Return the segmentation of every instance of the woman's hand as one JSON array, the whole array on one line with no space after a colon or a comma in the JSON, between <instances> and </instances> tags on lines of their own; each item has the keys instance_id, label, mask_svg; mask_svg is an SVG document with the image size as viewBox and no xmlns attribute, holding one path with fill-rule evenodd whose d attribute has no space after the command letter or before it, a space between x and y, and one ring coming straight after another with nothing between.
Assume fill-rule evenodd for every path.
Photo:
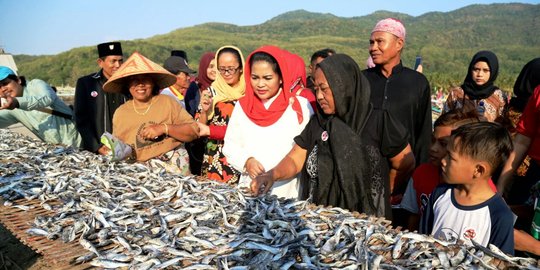
<instances>
[{"instance_id":1,"label":"woman's hand","mask_svg":"<svg viewBox=\"0 0 540 270\"><path fill-rule=\"evenodd\" d=\"M140 134L143 139L148 140L155 140L159 138L160 136L164 135L166 131L165 129L165 125L161 124L151 124L153 125L148 125L143 128Z\"/></svg>"},{"instance_id":2,"label":"woman's hand","mask_svg":"<svg viewBox=\"0 0 540 270\"><path fill-rule=\"evenodd\" d=\"M199 137L205 136L209 136L210 135L210 131L209 126L199 122L196 122L199 128Z\"/></svg>"},{"instance_id":3,"label":"woman's hand","mask_svg":"<svg viewBox=\"0 0 540 270\"><path fill-rule=\"evenodd\" d=\"M208 89L201 91L201 98L200 102L201 108L201 112L205 112L204 113L208 112L213 102L212 96L210 91Z\"/></svg>"},{"instance_id":4,"label":"woman's hand","mask_svg":"<svg viewBox=\"0 0 540 270\"><path fill-rule=\"evenodd\" d=\"M253 195L254 196L259 196L259 195L268 193L273 185L274 181L272 170L268 171L259 175L254 179L251 182L250 188Z\"/></svg>"},{"instance_id":5,"label":"woman's hand","mask_svg":"<svg viewBox=\"0 0 540 270\"><path fill-rule=\"evenodd\" d=\"M257 176L251 181L250 188L253 195L257 196L263 193L270 191L275 181L279 181L290 178L298 174L301 170L305 162L307 155L307 151L296 144L295 144L291 150L275 167L271 169L267 172L262 173Z\"/></svg>"},{"instance_id":6,"label":"woman's hand","mask_svg":"<svg viewBox=\"0 0 540 270\"><path fill-rule=\"evenodd\" d=\"M265 172L265 168L264 167L259 161L252 157L251 157L247 159L244 167L246 172L247 172L251 179L254 179L259 175Z\"/></svg>"},{"instance_id":7,"label":"woman's hand","mask_svg":"<svg viewBox=\"0 0 540 270\"><path fill-rule=\"evenodd\" d=\"M98 153L101 155L107 156L108 155L111 153L111 149L104 145L103 145L98 149Z\"/></svg>"},{"instance_id":8,"label":"woman's hand","mask_svg":"<svg viewBox=\"0 0 540 270\"><path fill-rule=\"evenodd\" d=\"M7 95L3 97L0 105L0 110L3 109L7 109L12 110L18 108L19 106L18 100L11 96Z\"/></svg>"}]
</instances>

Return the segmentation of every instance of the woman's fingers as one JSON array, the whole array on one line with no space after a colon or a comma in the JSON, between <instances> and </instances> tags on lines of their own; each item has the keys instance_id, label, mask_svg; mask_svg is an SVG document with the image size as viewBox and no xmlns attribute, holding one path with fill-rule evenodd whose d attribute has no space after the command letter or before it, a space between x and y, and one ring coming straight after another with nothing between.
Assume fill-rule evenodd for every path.
<instances>
[{"instance_id":1,"label":"woman's fingers","mask_svg":"<svg viewBox=\"0 0 540 270\"><path fill-rule=\"evenodd\" d=\"M251 181L251 186L250 184L252 194L255 196L259 196L259 195L268 193L272 187L273 186L273 182L272 175L269 173L264 173L259 175Z\"/></svg>"},{"instance_id":2,"label":"woman's fingers","mask_svg":"<svg viewBox=\"0 0 540 270\"><path fill-rule=\"evenodd\" d=\"M159 138L160 135L157 127L160 125L149 125L151 126L147 126L142 129L141 134L142 137L147 140L154 140L158 138Z\"/></svg>"},{"instance_id":3,"label":"woman's fingers","mask_svg":"<svg viewBox=\"0 0 540 270\"><path fill-rule=\"evenodd\" d=\"M260 180L256 179L252 179L250 186L251 192L253 195L254 196L258 196L260 192L260 188L261 186L259 182Z\"/></svg>"},{"instance_id":4,"label":"woman's fingers","mask_svg":"<svg viewBox=\"0 0 540 270\"><path fill-rule=\"evenodd\" d=\"M248 160L246 168L246 170L251 178L253 179L258 176L264 173L265 173L265 171L264 167L259 161L254 158L253 158L249 160Z\"/></svg>"}]
</instances>

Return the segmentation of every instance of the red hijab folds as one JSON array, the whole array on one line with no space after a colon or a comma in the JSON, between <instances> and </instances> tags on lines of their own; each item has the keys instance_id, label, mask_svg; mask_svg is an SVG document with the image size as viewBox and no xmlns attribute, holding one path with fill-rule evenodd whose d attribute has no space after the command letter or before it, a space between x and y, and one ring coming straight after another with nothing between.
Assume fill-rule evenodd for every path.
<instances>
[{"instance_id":1,"label":"red hijab folds","mask_svg":"<svg viewBox=\"0 0 540 270\"><path fill-rule=\"evenodd\" d=\"M209 67L210 63L214 58L215 57L215 53L211 52L207 52L201 56L201 59L199 64L198 75L196 79L197 82L201 91L206 89L212 84L213 80L210 79L207 74L207 68Z\"/></svg>"},{"instance_id":2,"label":"red hijab folds","mask_svg":"<svg viewBox=\"0 0 540 270\"><path fill-rule=\"evenodd\" d=\"M292 53L292 57L291 61L286 61L290 67L290 72L292 72L292 76L297 78L298 83L295 85L293 85L294 87L293 93L296 93L296 95L301 96L307 99L311 105L314 111L315 111L317 107L317 103L316 98L312 90L306 87L307 83L306 82L306 69L305 64L303 60L300 56Z\"/></svg>"},{"instance_id":3,"label":"red hijab folds","mask_svg":"<svg viewBox=\"0 0 540 270\"><path fill-rule=\"evenodd\" d=\"M245 74L246 86L245 96L240 99L239 102L249 119L259 126L270 126L279 120L289 105L292 104L292 108L297 114L299 124L303 121L302 109L297 97L298 95L303 96L307 96L308 100L315 100L315 98L309 89L305 89L306 79L305 65L302 58L283 49L273 46L264 46L255 50L248 56L247 63L244 74ZM263 103L255 94L251 82L251 57L258 52L264 52L275 58L280 68L283 82L282 89L277 95L278 95L267 110ZM310 93L312 98L308 98Z\"/></svg>"}]
</instances>

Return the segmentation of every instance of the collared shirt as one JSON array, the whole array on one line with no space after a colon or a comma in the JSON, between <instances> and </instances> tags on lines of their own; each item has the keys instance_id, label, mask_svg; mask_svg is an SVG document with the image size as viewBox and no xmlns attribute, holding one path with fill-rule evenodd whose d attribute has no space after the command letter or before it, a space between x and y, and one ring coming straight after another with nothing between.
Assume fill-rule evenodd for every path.
<instances>
[{"instance_id":1,"label":"collared shirt","mask_svg":"<svg viewBox=\"0 0 540 270\"><path fill-rule=\"evenodd\" d=\"M75 123L78 130L82 137L83 142L80 148L96 153L101 146L100 138L104 132L112 133L112 121L113 115L117 108L126 101L123 94L117 93L108 93L102 90L102 86L107 80L103 74L103 69L98 72L85 76L78 79L76 84L74 106Z\"/></svg>"},{"instance_id":2,"label":"collared shirt","mask_svg":"<svg viewBox=\"0 0 540 270\"><path fill-rule=\"evenodd\" d=\"M175 98L175 100L185 108L185 104L184 97L179 91L172 86L169 86L169 87L162 89L163 90L159 93L161 94L170 96Z\"/></svg>"}]
</instances>

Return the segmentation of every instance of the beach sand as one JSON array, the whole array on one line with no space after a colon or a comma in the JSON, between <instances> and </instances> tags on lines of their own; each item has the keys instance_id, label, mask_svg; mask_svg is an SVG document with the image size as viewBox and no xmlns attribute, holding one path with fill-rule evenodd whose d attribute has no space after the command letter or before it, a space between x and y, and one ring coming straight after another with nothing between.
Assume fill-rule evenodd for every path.
<instances>
[{"instance_id":1,"label":"beach sand","mask_svg":"<svg viewBox=\"0 0 540 270\"><path fill-rule=\"evenodd\" d=\"M41 140L27 128L21 124L19 123L17 123L6 128L14 132L19 133L37 140Z\"/></svg>"}]
</instances>

